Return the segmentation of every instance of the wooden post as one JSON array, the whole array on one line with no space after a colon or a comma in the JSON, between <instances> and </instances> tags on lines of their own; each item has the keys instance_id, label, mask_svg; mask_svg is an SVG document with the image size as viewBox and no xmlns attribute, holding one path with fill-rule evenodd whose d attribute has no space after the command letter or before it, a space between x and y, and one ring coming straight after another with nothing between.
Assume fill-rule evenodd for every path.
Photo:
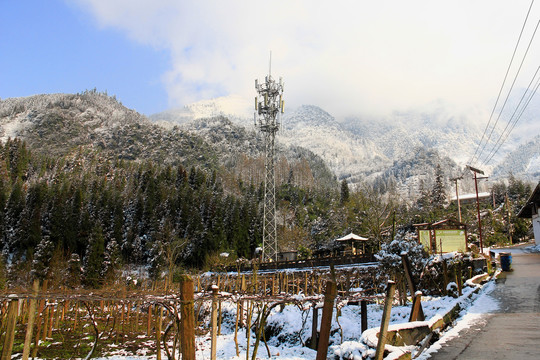
<instances>
[{"instance_id":1,"label":"wooden post","mask_svg":"<svg viewBox=\"0 0 540 360\"><path fill-rule=\"evenodd\" d=\"M156 308L156 358L157 360L161 360L161 340L162 320L162 311L161 306L156 304L155 306Z\"/></svg>"},{"instance_id":2,"label":"wooden post","mask_svg":"<svg viewBox=\"0 0 540 360\"><path fill-rule=\"evenodd\" d=\"M422 293L421 291L417 291L414 296L409 322L411 322L419 320L421 321L425 320L425 319L422 313L420 317L420 312L422 308L421 305L421 301Z\"/></svg>"},{"instance_id":3,"label":"wooden post","mask_svg":"<svg viewBox=\"0 0 540 360\"><path fill-rule=\"evenodd\" d=\"M246 336L246 360L249 360L250 348L251 328L253 305L252 303L249 299L247 302L247 315Z\"/></svg>"},{"instance_id":4,"label":"wooden post","mask_svg":"<svg viewBox=\"0 0 540 360\"><path fill-rule=\"evenodd\" d=\"M47 336L48 338L52 338L53 322L54 322L55 314L55 309L57 309L57 305L53 304L51 304L50 311L49 327L48 329Z\"/></svg>"},{"instance_id":5,"label":"wooden post","mask_svg":"<svg viewBox=\"0 0 540 360\"><path fill-rule=\"evenodd\" d=\"M152 306L150 303L148 306L147 327L147 336L150 336L151 328L152 310Z\"/></svg>"},{"instance_id":6,"label":"wooden post","mask_svg":"<svg viewBox=\"0 0 540 360\"><path fill-rule=\"evenodd\" d=\"M404 270L408 285L411 296L414 299L416 299L416 286L413 280L412 272L410 262L407 254L401 254ZM422 321L425 320L425 316L420 301L418 301L419 311L418 309L417 319ZM413 300L413 307L415 305ZM412 312L411 315L412 317ZM412 321L414 320L409 320Z\"/></svg>"},{"instance_id":7,"label":"wooden post","mask_svg":"<svg viewBox=\"0 0 540 360\"><path fill-rule=\"evenodd\" d=\"M134 331L137 332L139 331L139 321L140 305L138 300L135 305L135 318Z\"/></svg>"},{"instance_id":8,"label":"wooden post","mask_svg":"<svg viewBox=\"0 0 540 360\"><path fill-rule=\"evenodd\" d=\"M459 296L463 295L462 294L462 290L463 286L462 281L462 262L460 261L459 260L457 264L456 277L456 281L458 288Z\"/></svg>"},{"instance_id":9,"label":"wooden post","mask_svg":"<svg viewBox=\"0 0 540 360\"><path fill-rule=\"evenodd\" d=\"M312 333L310 347L311 349L316 350L317 348L317 342L318 328L317 330L318 324L318 308L316 307L316 303L313 303L312 308Z\"/></svg>"},{"instance_id":10,"label":"wooden post","mask_svg":"<svg viewBox=\"0 0 540 360\"><path fill-rule=\"evenodd\" d=\"M47 337L49 320L50 314L50 305L47 305L45 308L45 315L43 323L43 330L41 334L41 341L45 341Z\"/></svg>"},{"instance_id":11,"label":"wooden post","mask_svg":"<svg viewBox=\"0 0 540 360\"><path fill-rule=\"evenodd\" d=\"M181 290L180 294L181 306L181 337L182 359L185 360L195 360L195 334L194 332L195 328L194 305L194 292L193 281L191 277L187 275L183 275L180 281Z\"/></svg>"},{"instance_id":12,"label":"wooden post","mask_svg":"<svg viewBox=\"0 0 540 360\"><path fill-rule=\"evenodd\" d=\"M448 271L447 264L445 259L442 260L443 276L443 281L444 289L443 291L444 295L448 295L448 291L447 289L449 281L448 280Z\"/></svg>"},{"instance_id":13,"label":"wooden post","mask_svg":"<svg viewBox=\"0 0 540 360\"><path fill-rule=\"evenodd\" d=\"M396 286L395 281L388 281L387 291L380 328L378 340L375 357L376 360L382 360L384 356L384 350L386 342L386 338L389 324L390 320L392 304Z\"/></svg>"},{"instance_id":14,"label":"wooden post","mask_svg":"<svg viewBox=\"0 0 540 360\"><path fill-rule=\"evenodd\" d=\"M217 305L218 299L218 294L219 290L218 286L214 285L212 286L212 290L211 325L211 360L216 360L217 348L217 321L218 315L217 317L218 303Z\"/></svg>"},{"instance_id":15,"label":"wooden post","mask_svg":"<svg viewBox=\"0 0 540 360\"><path fill-rule=\"evenodd\" d=\"M365 300L361 300L361 328L362 334L368 328L367 305L367 301Z\"/></svg>"},{"instance_id":16,"label":"wooden post","mask_svg":"<svg viewBox=\"0 0 540 360\"><path fill-rule=\"evenodd\" d=\"M17 320L18 304L18 300L15 295L10 295L10 298L7 313L7 319L6 334L4 339L3 348L1 355L1 360L11 360L12 351L14 342L15 334L15 329Z\"/></svg>"},{"instance_id":17,"label":"wooden post","mask_svg":"<svg viewBox=\"0 0 540 360\"><path fill-rule=\"evenodd\" d=\"M30 352L30 347L32 338L34 322L35 322L36 309L37 305L37 297L39 289L39 279L34 279L32 292L33 291L28 311L28 320L23 351L22 360L28 360Z\"/></svg>"},{"instance_id":18,"label":"wooden post","mask_svg":"<svg viewBox=\"0 0 540 360\"><path fill-rule=\"evenodd\" d=\"M43 313L45 306L46 300L42 299L39 303L37 317L37 327L35 337L35 345L33 349L32 350L31 357L34 358L37 356L38 347L39 347L40 334L42 327L45 327L45 325L42 326L43 320ZM48 284L48 280L46 278L43 282L42 287L42 292L44 295L47 291Z\"/></svg>"},{"instance_id":19,"label":"wooden post","mask_svg":"<svg viewBox=\"0 0 540 360\"><path fill-rule=\"evenodd\" d=\"M325 360L327 356L331 326L332 314L334 305L334 301L337 293L337 289L336 282L332 280L328 280L326 286L323 309L322 315L320 332L316 360Z\"/></svg>"}]
</instances>

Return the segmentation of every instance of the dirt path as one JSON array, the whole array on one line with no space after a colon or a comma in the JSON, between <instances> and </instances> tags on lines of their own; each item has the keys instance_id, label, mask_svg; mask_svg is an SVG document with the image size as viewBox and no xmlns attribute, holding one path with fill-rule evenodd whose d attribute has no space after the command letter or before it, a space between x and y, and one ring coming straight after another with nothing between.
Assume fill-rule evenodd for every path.
<instances>
[{"instance_id":1,"label":"dirt path","mask_svg":"<svg viewBox=\"0 0 540 360\"><path fill-rule=\"evenodd\" d=\"M469 328L462 330L458 336L444 343L438 351L431 354L430 359L438 360L463 359L485 359L490 360L507 359L540 359L540 254L527 253L520 249L512 249L512 272L503 272L497 280L497 288L489 295L499 302L499 309L491 313L485 314L481 320Z\"/></svg>"}]
</instances>

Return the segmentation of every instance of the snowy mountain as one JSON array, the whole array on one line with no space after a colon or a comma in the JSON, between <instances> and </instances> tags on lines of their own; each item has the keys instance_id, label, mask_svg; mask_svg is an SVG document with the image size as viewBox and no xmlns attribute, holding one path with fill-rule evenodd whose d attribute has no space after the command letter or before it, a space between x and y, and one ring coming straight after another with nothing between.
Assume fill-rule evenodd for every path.
<instances>
[{"instance_id":1,"label":"snowy mountain","mask_svg":"<svg viewBox=\"0 0 540 360\"><path fill-rule=\"evenodd\" d=\"M97 152L104 158L134 160L149 159L169 163L182 163L187 164L202 163L208 165L215 163L216 154L213 148L196 136L178 128L166 129L156 125L140 114L123 106L113 97L92 91L79 94L61 94L39 95L23 98L11 98L0 101L0 140L5 141L8 137L24 139L32 150L54 156L61 156L76 152Z\"/></svg>"},{"instance_id":2,"label":"snowy mountain","mask_svg":"<svg viewBox=\"0 0 540 360\"><path fill-rule=\"evenodd\" d=\"M253 128L249 129L235 124L223 116L204 117L194 121L192 115L186 120L192 120L187 123L154 122L117 102L115 98L95 91L87 91L81 94L61 94L39 95L23 98L11 98L0 101L0 142L15 137L24 139L33 151L54 156L64 156L70 154L96 153L107 159L152 160L168 164L194 165L215 169L223 167L240 176L244 181L260 183L260 171L255 175L253 169L259 167L263 152L262 140ZM283 159L281 178L289 177L289 172L296 169L296 176L300 177L302 169L310 173L311 184L315 181L319 184L334 185L334 175L316 154L297 145L289 146L278 146L278 156ZM201 105L197 113L208 113Z\"/></svg>"},{"instance_id":3,"label":"snowy mountain","mask_svg":"<svg viewBox=\"0 0 540 360\"><path fill-rule=\"evenodd\" d=\"M518 177L533 181L540 179L540 135L538 135L530 141L518 147L514 150L508 153L503 160L497 165L492 174L497 177L503 177L511 173L515 176Z\"/></svg>"},{"instance_id":4,"label":"snowy mountain","mask_svg":"<svg viewBox=\"0 0 540 360\"><path fill-rule=\"evenodd\" d=\"M350 117L338 120L319 107L307 105L287 111L282 118L282 129L278 134L276 142L289 145L294 144L307 148L322 157L339 179L345 178L352 183L371 181L389 174L402 173L400 169L407 166L415 166L414 158L423 147L429 156L434 156L433 161L423 162L424 167L411 172L412 179L397 177L398 185L417 184L421 176L429 178L433 171L432 163L441 162L450 167L446 172L456 175L470 160L483 137L485 124L477 119L487 118L481 111L472 109L469 113L455 112L443 103L434 103L427 109L396 112L382 118ZM232 96L190 104L183 109L152 115L151 120L177 124L218 114L227 117L237 124L253 129L253 104L239 97ZM488 165L481 165L488 175L501 178L508 174L501 164L510 161L516 166L516 159L505 160L506 155L531 141L532 136L540 134L540 125L534 109L540 109L540 101L531 104L517 126ZM527 177L534 176L536 163L540 153L533 145L526 156L530 163L515 173ZM488 154L506 125L505 114L499 120L496 116L493 123L497 123L481 160ZM494 168L501 169L491 173Z\"/></svg>"}]
</instances>

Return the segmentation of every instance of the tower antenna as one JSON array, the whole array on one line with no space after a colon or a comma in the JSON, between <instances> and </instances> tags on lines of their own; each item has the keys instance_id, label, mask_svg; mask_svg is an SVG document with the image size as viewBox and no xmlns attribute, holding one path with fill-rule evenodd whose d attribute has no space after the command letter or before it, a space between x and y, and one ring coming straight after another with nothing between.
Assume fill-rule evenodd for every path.
<instances>
[{"instance_id":1,"label":"tower antenna","mask_svg":"<svg viewBox=\"0 0 540 360\"><path fill-rule=\"evenodd\" d=\"M265 162L264 160L265 171L264 194L263 231L263 248L262 255L263 261L277 261L278 253L277 233L276 210L275 181L275 136L280 127L281 115L284 111L283 90L283 83L281 79L277 82L271 78L271 51L270 54L269 74L266 78L264 84L255 79L255 86L257 93L255 100L255 112L254 116L255 124L264 135Z\"/></svg>"},{"instance_id":2,"label":"tower antenna","mask_svg":"<svg viewBox=\"0 0 540 360\"><path fill-rule=\"evenodd\" d=\"M269 62L269 78L271 75L271 65L272 55L272 51L270 51Z\"/></svg>"}]
</instances>

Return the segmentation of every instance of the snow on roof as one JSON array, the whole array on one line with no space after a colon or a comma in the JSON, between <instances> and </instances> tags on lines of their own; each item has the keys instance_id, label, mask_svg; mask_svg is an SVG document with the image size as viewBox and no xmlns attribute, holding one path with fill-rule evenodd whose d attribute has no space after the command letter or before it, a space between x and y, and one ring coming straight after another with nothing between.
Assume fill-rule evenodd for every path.
<instances>
[{"instance_id":1,"label":"snow on roof","mask_svg":"<svg viewBox=\"0 0 540 360\"><path fill-rule=\"evenodd\" d=\"M465 194L459 195L460 202L461 201L476 199L476 193L471 193L473 194ZM478 198L483 198L490 197L492 193L488 192L480 192L482 193L478 193ZM456 196L454 196L449 200L454 201L456 201L457 200Z\"/></svg>"},{"instance_id":2,"label":"snow on roof","mask_svg":"<svg viewBox=\"0 0 540 360\"><path fill-rule=\"evenodd\" d=\"M336 241L346 241L351 240L366 241L370 239L366 238L357 235L351 232L351 233L343 237L336 239Z\"/></svg>"}]
</instances>

